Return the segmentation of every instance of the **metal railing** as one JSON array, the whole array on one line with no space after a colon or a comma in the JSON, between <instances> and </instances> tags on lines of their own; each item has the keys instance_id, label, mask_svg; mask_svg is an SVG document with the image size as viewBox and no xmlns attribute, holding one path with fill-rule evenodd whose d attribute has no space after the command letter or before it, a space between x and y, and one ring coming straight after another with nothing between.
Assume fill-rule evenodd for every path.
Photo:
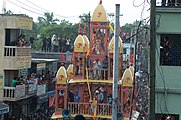
<instances>
[{"instance_id":1,"label":"metal railing","mask_svg":"<svg viewBox=\"0 0 181 120\"><path fill-rule=\"evenodd\" d=\"M3 92L3 100L12 101L20 100L21 99L28 98L28 97L36 95L37 91L37 88L33 87L35 88L31 88L34 86L30 85L26 85L25 84L21 85L17 85L16 87L4 87Z\"/></svg>"}]
</instances>

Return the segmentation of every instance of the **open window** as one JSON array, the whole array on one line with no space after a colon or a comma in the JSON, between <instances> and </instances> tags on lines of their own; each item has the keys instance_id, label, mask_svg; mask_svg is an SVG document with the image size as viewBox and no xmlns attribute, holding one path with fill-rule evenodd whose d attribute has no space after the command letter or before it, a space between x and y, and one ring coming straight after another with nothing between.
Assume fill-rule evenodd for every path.
<instances>
[{"instance_id":1,"label":"open window","mask_svg":"<svg viewBox=\"0 0 181 120\"><path fill-rule=\"evenodd\" d=\"M175 34L162 34L160 38L161 38L160 43L160 65L165 66L180 66L181 64L181 35Z\"/></svg>"},{"instance_id":2,"label":"open window","mask_svg":"<svg viewBox=\"0 0 181 120\"><path fill-rule=\"evenodd\" d=\"M20 30L18 29L5 29L5 46L16 46L17 44L17 40L20 33Z\"/></svg>"}]
</instances>

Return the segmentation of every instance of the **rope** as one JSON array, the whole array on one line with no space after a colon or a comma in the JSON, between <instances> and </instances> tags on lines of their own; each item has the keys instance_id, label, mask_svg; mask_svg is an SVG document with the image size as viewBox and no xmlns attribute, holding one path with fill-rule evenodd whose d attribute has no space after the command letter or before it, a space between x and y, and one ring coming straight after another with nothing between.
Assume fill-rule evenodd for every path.
<instances>
[{"instance_id":1,"label":"rope","mask_svg":"<svg viewBox=\"0 0 181 120\"><path fill-rule=\"evenodd\" d=\"M90 87L88 76L88 70L86 66L86 71L87 83L89 93L90 99L89 103L90 102L92 102L92 97Z\"/></svg>"}]
</instances>

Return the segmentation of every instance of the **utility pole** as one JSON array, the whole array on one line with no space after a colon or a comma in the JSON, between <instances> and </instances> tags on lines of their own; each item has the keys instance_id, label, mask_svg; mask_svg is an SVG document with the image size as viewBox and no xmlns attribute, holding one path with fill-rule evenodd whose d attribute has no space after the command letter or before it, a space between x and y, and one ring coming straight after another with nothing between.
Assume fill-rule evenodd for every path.
<instances>
[{"instance_id":1,"label":"utility pole","mask_svg":"<svg viewBox=\"0 0 181 120\"><path fill-rule=\"evenodd\" d=\"M150 44L149 59L150 57L149 64L149 90L150 88L149 93L149 120L155 120L155 75L156 75L155 73L156 69L155 71L156 66L155 68L156 58L155 60L156 52L156 27L155 29L156 25L156 0L151 0L151 4L150 19Z\"/></svg>"},{"instance_id":2,"label":"utility pole","mask_svg":"<svg viewBox=\"0 0 181 120\"><path fill-rule=\"evenodd\" d=\"M2 13L3 14L5 14L6 10L6 0L3 0Z\"/></svg>"},{"instance_id":3,"label":"utility pole","mask_svg":"<svg viewBox=\"0 0 181 120\"><path fill-rule=\"evenodd\" d=\"M116 14L115 25L114 24L115 28L114 26L115 30L114 39L115 37L114 44L114 58L113 65L114 63L113 72L113 82L112 93L113 91L112 95L113 93L112 109L112 120L117 120L118 118L117 114L118 112L118 103L117 105L118 99L118 78L119 80L118 76L118 72L119 62L118 63L119 59L119 42L120 44L119 37L119 24L120 4L116 4L115 7L116 5L116 12L115 10Z\"/></svg>"}]
</instances>

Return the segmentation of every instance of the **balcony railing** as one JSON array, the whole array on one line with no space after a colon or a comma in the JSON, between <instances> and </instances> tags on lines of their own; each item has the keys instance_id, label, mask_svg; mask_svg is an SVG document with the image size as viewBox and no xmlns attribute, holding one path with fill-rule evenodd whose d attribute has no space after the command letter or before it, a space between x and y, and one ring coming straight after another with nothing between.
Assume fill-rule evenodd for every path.
<instances>
[{"instance_id":1,"label":"balcony railing","mask_svg":"<svg viewBox=\"0 0 181 120\"><path fill-rule=\"evenodd\" d=\"M165 7L180 7L181 9L181 2L178 0L173 0L175 1L171 0L156 0L156 6ZM172 1L173 1L173 2L172 3Z\"/></svg>"},{"instance_id":2,"label":"balcony railing","mask_svg":"<svg viewBox=\"0 0 181 120\"><path fill-rule=\"evenodd\" d=\"M37 91L37 89L35 85L29 84L31 85L18 85L15 87L4 87L3 92L3 100L8 101L15 101L28 98L29 97L36 95Z\"/></svg>"},{"instance_id":3,"label":"balcony railing","mask_svg":"<svg viewBox=\"0 0 181 120\"><path fill-rule=\"evenodd\" d=\"M94 116L94 111L93 107L94 108L92 104L90 103L81 103L69 102L68 104L68 108L71 112L71 114L81 114L85 115ZM111 117L112 115L112 104L98 103L96 105L97 109L96 110L96 116L98 117L102 117L106 116L107 117ZM119 105L117 108L118 111L121 111L121 109Z\"/></svg>"},{"instance_id":4,"label":"balcony railing","mask_svg":"<svg viewBox=\"0 0 181 120\"><path fill-rule=\"evenodd\" d=\"M31 66L31 47L25 47L9 46L5 46L4 49L4 69L19 69L30 68Z\"/></svg>"},{"instance_id":5,"label":"balcony railing","mask_svg":"<svg viewBox=\"0 0 181 120\"><path fill-rule=\"evenodd\" d=\"M4 56L31 56L31 47L24 47L10 46L5 46L4 49Z\"/></svg>"},{"instance_id":6,"label":"balcony railing","mask_svg":"<svg viewBox=\"0 0 181 120\"><path fill-rule=\"evenodd\" d=\"M26 96L25 91L25 85L18 85L15 87L4 87L3 96L3 100L12 101L20 100L22 98Z\"/></svg>"},{"instance_id":7,"label":"balcony railing","mask_svg":"<svg viewBox=\"0 0 181 120\"><path fill-rule=\"evenodd\" d=\"M28 98L32 96L38 95L36 96L38 96L42 95L46 93L47 85L50 83L48 83L39 85L32 84L24 85L26 84L20 85L16 85L16 87L4 87L3 92L3 100L8 101L15 101Z\"/></svg>"}]
</instances>

